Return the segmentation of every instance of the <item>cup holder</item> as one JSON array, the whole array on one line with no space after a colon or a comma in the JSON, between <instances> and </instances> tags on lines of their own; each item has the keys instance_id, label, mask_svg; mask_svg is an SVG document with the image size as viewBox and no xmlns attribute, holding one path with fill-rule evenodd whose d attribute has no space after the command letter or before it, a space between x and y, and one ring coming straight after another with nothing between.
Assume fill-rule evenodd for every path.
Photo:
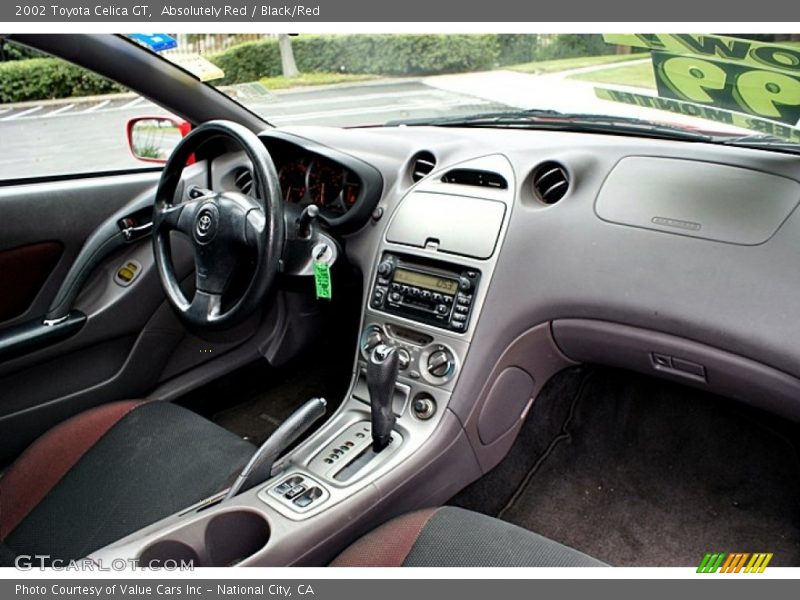
<instances>
[{"instance_id":1,"label":"cup holder","mask_svg":"<svg viewBox=\"0 0 800 600\"><path fill-rule=\"evenodd\" d=\"M209 563L207 566L220 567L232 566L238 563L259 551L267 544L270 536L270 530L266 520L257 513L246 511L225 512L216 516L210 521L206 529L205 538L206 551Z\"/></svg>"},{"instance_id":2,"label":"cup holder","mask_svg":"<svg viewBox=\"0 0 800 600\"><path fill-rule=\"evenodd\" d=\"M162 568L177 565L191 564L197 567L226 567L236 565L265 547L270 537L270 528L265 518L254 512L243 510L238 510L215 515L209 520L196 521L173 533L175 539L160 540L147 547L139 556L139 564L153 568Z\"/></svg>"},{"instance_id":3,"label":"cup holder","mask_svg":"<svg viewBox=\"0 0 800 600\"><path fill-rule=\"evenodd\" d=\"M183 542L171 540L165 540L156 543L150 546L140 555L139 564L151 568L159 568L190 564L194 566L202 566L200 558L195 550Z\"/></svg>"}]
</instances>

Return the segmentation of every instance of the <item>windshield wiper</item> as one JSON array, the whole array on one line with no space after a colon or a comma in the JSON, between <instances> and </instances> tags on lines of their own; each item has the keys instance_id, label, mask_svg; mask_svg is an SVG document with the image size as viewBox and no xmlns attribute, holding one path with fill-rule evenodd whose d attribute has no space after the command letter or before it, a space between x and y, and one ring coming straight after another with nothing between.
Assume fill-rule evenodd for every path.
<instances>
[{"instance_id":1,"label":"windshield wiper","mask_svg":"<svg viewBox=\"0 0 800 600\"><path fill-rule=\"evenodd\" d=\"M565 114L555 110L545 109L532 109L528 110L498 111L479 113L464 116L448 117L423 117L414 119L396 120L385 123L385 126L444 126L450 125L459 126L495 122L499 120L508 119L512 120L535 117L562 116Z\"/></svg>"},{"instance_id":2,"label":"windshield wiper","mask_svg":"<svg viewBox=\"0 0 800 600\"><path fill-rule=\"evenodd\" d=\"M631 117L576 113L563 113L551 110L529 110L483 113L459 117L445 117L388 122L386 126L401 126L483 127L561 130L594 133L612 133L622 135L639 135L696 141L710 142L717 141L714 136L678 126L674 126Z\"/></svg>"}]
</instances>

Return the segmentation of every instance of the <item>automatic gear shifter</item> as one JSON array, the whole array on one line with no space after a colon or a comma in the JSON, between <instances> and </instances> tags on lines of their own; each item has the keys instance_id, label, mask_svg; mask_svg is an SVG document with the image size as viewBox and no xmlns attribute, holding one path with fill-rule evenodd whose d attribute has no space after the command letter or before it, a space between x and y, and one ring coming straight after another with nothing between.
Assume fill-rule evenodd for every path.
<instances>
[{"instance_id":1,"label":"automatic gear shifter","mask_svg":"<svg viewBox=\"0 0 800 600\"><path fill-rule=\"evenodd\" d=\"M397 351L395 347L387 344L380 344L372 350L367 367L367 383L370 399L372 427L373 451L379 452L386 448L390 442L396 419L394 414L392 405L399 364Z\"/></svg>"}]
</instances>

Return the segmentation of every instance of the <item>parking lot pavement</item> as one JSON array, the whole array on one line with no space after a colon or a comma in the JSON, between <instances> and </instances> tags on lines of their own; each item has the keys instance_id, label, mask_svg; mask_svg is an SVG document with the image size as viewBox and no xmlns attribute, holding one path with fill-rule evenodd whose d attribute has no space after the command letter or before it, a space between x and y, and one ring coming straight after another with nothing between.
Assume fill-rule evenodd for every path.
<instances>
[{"instance_id":1,"label":"parking lot pavement","mask_svg":"<svg viewBox=\"0 0 800 600\"><path fill-rule=\"evenodd\" d=\"M90 99L74 98L55 101L46 101L39 103L30 102L7 105L0 105L0 122L11 121L19 119L32 119L49 118L59 116L71 116L99 111L117 111L144 105L153 105L142 98L127 94L121 94L117 97L113 96L107 97L98 97Z\"/></svg>"}]
</instances>

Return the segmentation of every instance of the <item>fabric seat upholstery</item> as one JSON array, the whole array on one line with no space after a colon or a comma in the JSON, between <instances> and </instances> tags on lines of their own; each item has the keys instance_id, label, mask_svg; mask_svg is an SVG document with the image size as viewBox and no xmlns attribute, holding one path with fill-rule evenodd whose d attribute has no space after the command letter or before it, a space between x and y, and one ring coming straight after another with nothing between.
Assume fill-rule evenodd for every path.
<instances>
[{"instance_id":1,"label":"fabric seat upholstery","mask_svg":"<svg viewBox=\"0 0 800 600\"><path fill-rule=\"evenodd\" d=\"M241 470L256 449L252 444L182 407L166 402L129 401L112 403L76 415L41 436L11 466L0 481L0 541L5 547L5 563L9 554L40 554L64 560L80 558L160 519L175 513L225 488Z\"/></svg>"},{"instance_id":2,"label":"fabric seat upholstery","mask_svg":"<svg viewBox=\"0 0 800 600\"><path fill-rule=\"evenodd\" d=\"M442 507L409 513L386 523L358 540L335 559L330 566L347 567L361 566L394 567L599 567L607 565L578 551L527 530L497 519L456 507Z\"/></svg>"}]
</instances>

